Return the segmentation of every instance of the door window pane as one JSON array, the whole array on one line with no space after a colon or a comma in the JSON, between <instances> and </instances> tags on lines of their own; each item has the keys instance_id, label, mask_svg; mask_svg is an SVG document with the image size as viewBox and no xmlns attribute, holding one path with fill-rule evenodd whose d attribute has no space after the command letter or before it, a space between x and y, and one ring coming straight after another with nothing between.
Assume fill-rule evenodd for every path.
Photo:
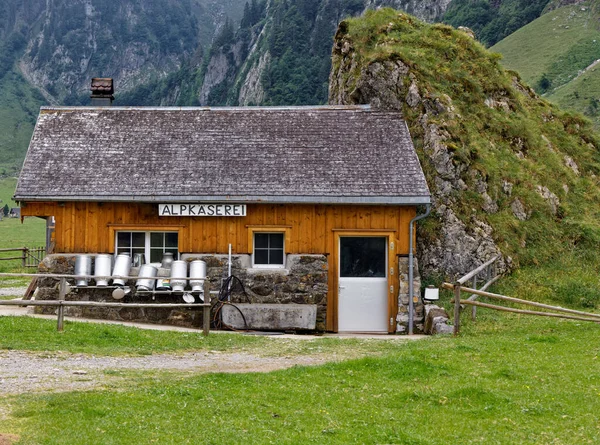
<instances>
[{"instance_id":1,"label":"door window pane","mask_svg":"<svg viewBox=\"0 0 600 445\"><path fill-rule=\"evenodd\" d=\"M340 277L386 277L386 237L340 237Z\"/></svg>"}]
</instances>

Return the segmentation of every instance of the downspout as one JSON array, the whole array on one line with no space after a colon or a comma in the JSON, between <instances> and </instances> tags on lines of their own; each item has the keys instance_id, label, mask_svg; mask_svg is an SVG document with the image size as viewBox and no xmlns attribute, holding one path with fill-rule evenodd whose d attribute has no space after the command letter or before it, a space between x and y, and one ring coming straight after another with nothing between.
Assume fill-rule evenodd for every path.
<instances>
[{"instance_id":1,"label":"downspout","mask_svg":"<svg viewBox=\"0 0 600 445\"><path fill-rule=\"evenodd\" d=\"M408 335L413 335L414 313L414 303L413 299L414 289L413 283L414 279L413 252L413 227L415 222L426 217L430 214L431 210L431 204L426 204L426 213L417 216L410 221L409 226L409 318Z\"/></svg>"}]
</instances>

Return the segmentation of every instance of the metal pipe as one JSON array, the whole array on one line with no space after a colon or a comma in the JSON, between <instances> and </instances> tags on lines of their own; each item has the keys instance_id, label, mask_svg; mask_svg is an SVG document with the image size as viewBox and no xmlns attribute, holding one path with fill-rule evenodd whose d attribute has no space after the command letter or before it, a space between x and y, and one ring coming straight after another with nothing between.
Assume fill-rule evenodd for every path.
<instances>
[{"instance_id":1,"label":"metal pipe","mask_svg":"<svg viewBox=\"0 0 600 445\"><path fill-rule=\"evenodd\" d=\"M423 215L419 215L412 219L409 224L409 329L408 334L413 335L414 316L413 314L414 308L414 304L413 300L414 296L414 288L413 283L414 279L413 252L413 227L415 222L426 217L430 214L431 210L431 204L426 204L426 211Z\"/></svg>"},{"instance_id":2,"label":"metal pipe","mask_svg":"<svg viewBox=\"0 0 600 445\"><path fill-rule=\"evenodd\" d=\"M232 245L230 242L228 252L228 279L231 277L232 273ZM230 279L229 281L227 298L229 302L231 299L231 289L232 283Z\"/></svg>"}]
</instances>

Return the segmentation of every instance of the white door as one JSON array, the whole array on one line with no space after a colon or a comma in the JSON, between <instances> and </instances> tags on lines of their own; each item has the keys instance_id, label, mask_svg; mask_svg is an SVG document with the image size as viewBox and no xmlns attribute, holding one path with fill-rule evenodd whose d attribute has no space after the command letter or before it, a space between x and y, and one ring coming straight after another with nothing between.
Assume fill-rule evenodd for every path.
<instances>
[{"instance_id":1,"label":"white door","mask_svg":"<svg viewBox=\"0 0 600 445\"><path fill-rule=\"evenodd\" d=\"M349 236L339 238L339 267L338 318L338 332L369 332L388 333L388 296L387 257L387 237L363 237Z\"/></svg>"}]
</instances>

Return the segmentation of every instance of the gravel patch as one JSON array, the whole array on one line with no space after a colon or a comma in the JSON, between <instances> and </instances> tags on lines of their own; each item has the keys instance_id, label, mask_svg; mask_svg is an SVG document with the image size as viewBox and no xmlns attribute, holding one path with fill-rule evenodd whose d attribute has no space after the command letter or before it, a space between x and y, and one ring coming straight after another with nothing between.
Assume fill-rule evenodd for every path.
<instances>
[{"instance_id":1,"label":"gravel patch","mask_svg":"<svg viewBox=\"0 0 600 445\"><path fill-rule=\"evenodd\" d=\"M197 373L218 372L234 373L249 372L267 372L291 367L295 365L315 365L325 363L326 358L313 356L275 357L261 357L251 354L241 353L204 352L180 354L160 354L138 357L100 357L81 354L55 353L37 353L18 351L0 351L0 396L13 395L32 392L52 392L86 390L112 385L119 376L105 372L110 371L139 370L193 372Z\"/></svg>"},{"instance_id":2,"label":"gravel patch","mask_svg":"<svg viewBox=\"0 0 600 445\"><path fill-rule=\"evenodd\" d=\"M20 297L24 296L27 289L27 287L0 287L0 297L10 297L8 296L16 297Z\"/></svg>"}]
</instances>

